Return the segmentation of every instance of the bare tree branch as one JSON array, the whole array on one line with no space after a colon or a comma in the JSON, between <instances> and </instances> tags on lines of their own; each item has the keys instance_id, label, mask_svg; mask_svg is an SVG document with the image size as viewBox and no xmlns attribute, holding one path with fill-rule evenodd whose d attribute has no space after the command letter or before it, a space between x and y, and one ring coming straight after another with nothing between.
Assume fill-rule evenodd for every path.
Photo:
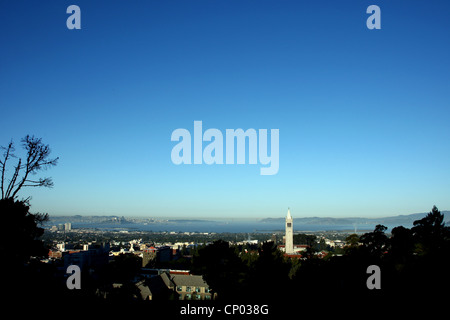
<instances>
[{"instance_id":1,"label":"bare tree branch","mask_svg":"<svg viewBox=\"0 0 450 320\"><path fill-rule=\"evenodd\" d=\"M22 187L53 187L53 182L51 178L28 179L28 176L36 174L39 170L46 169L57 164L59 158L49 159L48 158L51 152L49 146L42 143L42 139L28 135L21 140L23 148L26 150L26 161L23 163L20 157L17 164L14 168L14 172L5 191L4 187L6 179L6 163L9 157L14 157L16 156L12 153L15 149L12 141L6 148L2 146L2 149L6 150L3 156L3 160L0 160L0 167L2 172L1 185L2 199L7 198L15 198Z\"/></svg>"},{"instance_id":2,"label":"bare tree branch","mask_svg":"<svg viewBox=\"0 0 450 320\"><path fill-rule=\"evenodd\" d=\"M15 168L14 173L9 183L6 191L5 198L9 198L11 193L15 186L17 178L22 167L21 164L21 160L20 158L17 165Z\"/></svg>"},{"instance_id":3,"label":"bare tree branch","mask_svg":"<svg viewBox=\"0 0 450 320\"><path fill-rule=\"evenodd\" d=\"M1 172L2 170L1 179L1 186L2 200L4 197L4 183L6 167L6 164L10 155L13 156L15 156L11 153L14 152L15 148L14 150L13 142L11 141L8 146L7 148L3 147L0 147L5 150L6 150L4 154L4 159L2 162L0 159Z\"/></svg>"},{"instance_id":4,"label":"bare tree branch","mask_svg":"<svg viewBox=\"0 0 450 320\"><path fill-rule=\"evenodd\" d=\"M33 184L25 184L21 187L41 187L39 186L48 187L53 187L53 182L51 178L47 178L43 179L39 179L38 181L29 180L27 180L25 181Z\"/></svg>"}]
</instances>

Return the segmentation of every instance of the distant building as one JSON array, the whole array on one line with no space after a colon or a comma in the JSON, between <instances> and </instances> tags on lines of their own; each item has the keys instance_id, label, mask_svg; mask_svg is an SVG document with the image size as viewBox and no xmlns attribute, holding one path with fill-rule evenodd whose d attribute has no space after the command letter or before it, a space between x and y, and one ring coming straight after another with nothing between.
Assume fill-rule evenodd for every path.
<instances>
[{"instance_id":1,"label":"distant building","mask_svg":"<svg viewBox=\"0 0 450 320\"><path fill-rule=\"evenodd\" d=\"M143 278L147 279L159 276L164 274L177 275L190 275L190 271L189 270L185 270L165 269L161 269L145 268L141 268L141 270L139 275L142 279Z\"/></svg>"},{"instance_id":2,"label":"distant building","mask_svg":"<svg viewBox=\"0 0 450 320\"><path fill-rule=\"evenodd\" d=\"M58 259L62 258L62 252L57 250L56 251L54 250L49 250L48 257L51 258Z\"/></svg>"},{"instance_id":3,"label":"distant building","mask_svg":"<svg viewBox=\"0 0 450 320\"><path fill-rule=\"evenodd\" d=\"M63 242L61 243L59 243L57 244L57 248L60 252L64 252L66 250L65 247L66 244Z\"/></svg>"},{"instance_id":4,"label":"distant building","mask_svg":"<svg viewBox=\"0 0 450 320\"><path fill-rule=\"evenodd\" d=\"M70 231L71 229L71 224L72 223L68 222L64 224L64 231Z\"/></svg>"},{"instance_id":5,"label":"distant building","mask_svg":"<svg viewBox=\"0 0 450 320\"><path fill-rule=\"evenodd\" d=\"M171 260L172 258L173 251L172 250L169 246L160 246L158 247L151 247L143 251L143 255L142 266L145 267L147 266L149 262L154 261L152 260L159 262L166 262Z\"/></svg>"},{"instance_id":6,"label":"distant building","mask_svg":"<svg viewBox=\"0 0 450 320\"><path fill-rule=\"evenodd\" d=\"M290 209L288 207L288 212L286 218L285 231L286 229L285 240L285 246L286 244L285 250L286 254L293 254L294 252L293 239L293 221L292 217L290 213Z\"/></svg>"},{"instance_id":7,"label":"distant building","mask_svg":"<svg viewBox=\"0 0 450 320\"><path fill-rule=\"evenodd\" d=\"M81 269L88 268L94 268L103 266L108 264L109 258L109 253L110 247L109 243L98 246L89 246L89 250L66 251L62 253L62 257L64 262L64 266L67 270L68 265L78 265Z\"/></svg>"},{"instance_id":8,"label":"distant building","mask_svg":"<svg viewBox=\"0 0 450 320\"><path fill-rule=\"evenodd\" d=\"M272 241L276 244L277 244L278 240L277 234L274 233L273 235L272 233L271 240Z\"/></svg>"}]
</instances>

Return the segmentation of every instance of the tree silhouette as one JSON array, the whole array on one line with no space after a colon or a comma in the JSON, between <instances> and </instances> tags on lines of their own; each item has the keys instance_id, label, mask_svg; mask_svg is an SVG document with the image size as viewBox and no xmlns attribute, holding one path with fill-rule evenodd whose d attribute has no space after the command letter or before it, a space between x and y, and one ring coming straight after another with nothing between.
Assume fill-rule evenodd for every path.
<instances>
[{"instance_id":1,"label":"tree silhouette","mask_svg":"<svg viewBox=\"0 0 450 320\"><path fill-rule=\"evenodd\" d=\"M391 248L390 257L395 263L395 280L403 287L405 292L414 293L428 293L427 297L432 297L437 298L435 293L442 292L442 288L447 288L450 284L450 280L446 275L450 267L450 259L449 255L450 247L450 231L443 221L444 217L435 205L432 209L424 218L414 221L412 229L405 229L395 228L391 242ZM404 250L400 253L399 246Z\"/></svg>"},{"instance_id":2,"label":"tree silhouette","mask_svg":"<svg viewBox=\"0 0 450 320\"><path fill-rule=\"evenodd\" d=\"M28 262L32 256L41 257L47 255L48 251L44 246L40 238L45 230L39 226L48 219L48 214L32 214L28 211L30 207L28 201L20 201L9 198L7 199L0 199L0 215L2 218L2 222L6 226L0 234L0 256L4 257L7 256L10 258L9 265L16 267ZM13 251L12 242L17 249Z\"/></svg>"},{"instance_id":3,"label":"tree silhouette","mask_svg":"<svg viewBox=\"0 0 450 320\"><path fill-rule=\"evenodd\" d=\"M280 296L280 292L285 294L290 285L290 278L289 278L291 266L284 257L282 252L278 249L274 242L270 241L267 241L262 243L258 250L259 254L257 258L250 267L247 277L248 285L251 290L247 296L253 300L268 299L272 301L280 299L284 294Z\"/></svg>"},{"instance_id":4,"label":"tree silhouette","mask_svg":"<svg viewBox=\"0 0 450 320\"><path fill-rule=\"evenodd\" d=\"M450 231L449 227L446 227L443 221L444 217L435 205L433 206L432 211L427 214L424 218L414 222L414 226L411 230L416 242L416 252L419 254L436 254L444 249L448 249L448 245L450 238Z\"/></svg>"},{"instance_id":5,"label":"tree silhouette","mask_svg":"<svg viewBox=\"0 0 450 320\"><path fill-rule=\"evenodd\" d=\"M388 244L388 238L385 233L388 228L382 225L377 225L373 232L367 233L360 237L360 242L362 243L363 247L368 254L375 257L380 257L386 249Z\"/></svg>"},{"instance_id":6,"label":"tree silhouette","mask_svg":"<svg viewBox=\"0 0 450 320\"><path fill-rule=\"evenodd\" d=\"M389 254L397 258L406 257L412 255L414 248L414 240L413 233L410 229L400 226L392 229L391 233Z\"/></svg>"},{"instance_id":7,"label":"tree silhouette","mask_svg":"<svg viewBox=\"0 0 450 320\"><path fill-rule=\"evenodd\" d=\"M53 275L52 267L39 262L40 258L47 256L48 250L40 239L44 232L40 225L49 219L47 214L30 213L29 198L22 200L17 200L18 192L25 187L53 187L52 178L33 178L39 171L56 165L58 158L49 159L50 149L48 145L44 145L41 139L28 135L21 140L25 153L23 158L16 156L14 144L12 140L6 147L0 147L4 151L0 161L0 190L1 194L0 201L0 216L5 227L0 234L0 256L5 259L0 265L0 271L4 278L3 287L7 289L9 295L23 299L23 288L27 286L27 293L31 296L35 296L45 291L52 292L55 277ZM18 158L17 162L13 165L12 160Z\"/></svg>"},{"instance_id":8,"label":"tree silhouette","mask_svg":"<svg viewBox=\"0 0 450 320\"><path fill-rule=\"evenodd\" d=\"M42 169L46 169L57 164L59 158L49 159L49 156L51 152L49 146L42 143L42 139L27 135L21 140L22 145L26 152L26 156L24 162L20 157L17 162L17 163L13 168L13 172L8 182L7 179L8 163L12 158L16 158L14 144L11 140L7 147L0 147L4 150L3 157L0 161L1 179L0 185L1 193L1 199L16 198L17 194L22 187L52 187L53 183L51 178L44 178L32 179L32 176Z\"/></svg>"},{"instance_id":9,"label":"tree silhouette","mask_svg":"<svg viewBox=\"0 0 450 320\"><path fill-rule=\"evenodd\" d=\"M218 299L228 299L241 297L248 292L245 289L245 275L248 274L246 265L237 254L234 248L230 247L228 242L222 240L218 240L213 243L202 248L193 256L193 273L203 275L205 280L214 292L218 292Z\"/></svg>"},{"instance_id":10,"label":"tree silhouette","mask_svg":"<svg viewBox=\"0 0 450 320\"><path fill-rule=\"evenodd\" d=\"M109 277L111 282L115 282L123 284L131 283L138 273L142 265L142 258L130 253L126 254L119 254L107 267L106 273L107 277Z\"/></svg>"},{"instance_id":11,"label":"tree silhouette","mask_svg":"<svg viewBox=\"0 0 450 320\"><path fill-rule=\"evenodd\" d=\"M2 286L10 297L17 297L17 299L23 299L23 288L27 286L27 294L31 295L42 294L46 291L51 291L53 278L49 272L49 266L40 263L38 259L47 256L48 250L40 238L45 230L39 226L48 219L47 214L31 214L29 211L29 204L25 201L20 201L9 198L7 199L0 199L0 216L5 227L0 234L0 255L2 259L0 266L0 272L3 276Z\"/></svg>"},{"instance_id":12,"label":"tree silhouette","mask_svg":"<svg viewBox=\"0 0 450 320\"><path fill-rule=\"evenodd\" d=\"M316 243L317 237L316 235L312 235L300 233L298 234L293 235L293 243L299 245L307 245L311 247L313 247Z\"/></svg>"},{"instance_id":13,"label":"tree silhouette","mask_svg":"<svg viewBox=\"0 0 450 320\"><path fill-rule=\"evenodd\" d=\"M346 244L344 248L344 252L345 254L349 254L353 251L357 250L359 245L360 237L356 234L352 234L348 236L347 236L345 240Z\"/></svg>"}]
</instances>

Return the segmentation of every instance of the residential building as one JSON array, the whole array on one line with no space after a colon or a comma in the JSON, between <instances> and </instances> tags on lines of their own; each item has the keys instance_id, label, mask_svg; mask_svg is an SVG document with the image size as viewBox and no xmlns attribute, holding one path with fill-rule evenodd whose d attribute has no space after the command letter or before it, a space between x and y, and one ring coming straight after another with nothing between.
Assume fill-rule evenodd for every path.
<instances>
[{"instance_id":1,"label":"residential building","mask_svg":"<svg viewBox=\"0 0 450 320\"><path fill-rule=\"evenodd\" d=\"M184 275L178 274L170 277L170 279L173 284L176 293L177 293L180 300L210 300L215 298L215 294L213 294L207 283L206 283L201 275Z\"/></svg>"},{"instance_id":2,"label":"residential building","mask_svg":"<svg viewBox=\"0 0 450 320\"><path fill-rule=\"evenodd\" d=\"M163 246L155 247L151 246L153 247L148 248L143 251L143 257L142 266L145 267L152 261L154 260L159 262L163 262L170 261L172 258L172 249L168 246Z\"/></svg>"}]
</instances>

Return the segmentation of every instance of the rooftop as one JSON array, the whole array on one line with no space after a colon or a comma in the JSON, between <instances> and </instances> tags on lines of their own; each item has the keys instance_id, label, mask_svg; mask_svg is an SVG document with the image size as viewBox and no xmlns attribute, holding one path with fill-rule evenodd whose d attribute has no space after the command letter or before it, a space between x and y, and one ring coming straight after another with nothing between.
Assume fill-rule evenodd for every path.
<instances>
[{"instance_id":1,"label":"rooftop","mask_svg":"<svg viewBox=\"0 0 450 320\"><path fill-rule=\"evenodd\" d=\"M208 287L208 284L204 281L202 276L198 275L184 275L176 274L178 275L173 275L172 280L176 286L189 286L204 287Z\"/></svg>"}]
</instances>

